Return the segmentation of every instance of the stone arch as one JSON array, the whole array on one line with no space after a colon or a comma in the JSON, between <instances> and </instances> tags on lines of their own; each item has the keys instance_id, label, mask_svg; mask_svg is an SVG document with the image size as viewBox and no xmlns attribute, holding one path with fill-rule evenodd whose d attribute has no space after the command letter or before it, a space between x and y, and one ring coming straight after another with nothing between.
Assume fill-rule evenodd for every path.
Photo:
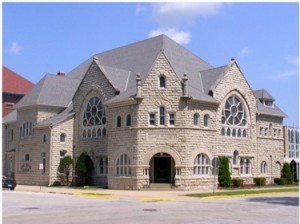
<instances>
[{"instance_id":1,"label":"stone arch","mask_svg":"<svg viewBox=\"0 0 300 224\"><path fill-rule=\"evenodd\" d=\"M133 163L133 157L132 153L128 150L124 149L120 149L122 150L119 150L112 155L111 159L112 163L111 161L111 166L115 167L117 159L123 154L126 154L128 157L130 161L131 166Z\"/></svg>"},{"instance_id":2,"label":"stone arch","mask_svg":"<svg viewBox=\"0 0 300 224\"><path fill-rule=\"evenodd\" d=\"M242 92L237 89L236 89L231 90L231 91L224 95L220 105L219 104L218 112L218 116L221 116L222 111L225 105L226 101L229 97L233 95L237 95L238 97L242 102L245 106L246 111L248 115L248 116L250 120L252 116L251 111L251 107L248 101L247 96L245 96ZM251 123L251 120L250 121Z\"/></svg>"},{"instance_id":3,"label":"stone arch","mask_svg":"<svg viewBox=\"0 0 300 224\"><path fill-rule=\"evenodd\" d=\"M170 147L168 146L162 146L153 149L147 152L142 161L144 165L149 165L151 158L157 154L158 153L166 153L170 155L173 159L175 163L175 167L181 166L182 164L182 160L180 154Z\"/></svg>"},{"instance_id":4,"label":"stone arch","mask_svg":"<svg viewBox=\"0 0 300 224\"><path fill-rule=\"evenodd\" d=\"M189 166L192 167L194 166L194 161L198 154L206 154L209 159L209 163L211 167L212 166L212 162L213 158L212 154L210 153L208 149L201 149L201 147L193 149L191 154L190 157L189 162Z\"/></svg>"}]
</instances>

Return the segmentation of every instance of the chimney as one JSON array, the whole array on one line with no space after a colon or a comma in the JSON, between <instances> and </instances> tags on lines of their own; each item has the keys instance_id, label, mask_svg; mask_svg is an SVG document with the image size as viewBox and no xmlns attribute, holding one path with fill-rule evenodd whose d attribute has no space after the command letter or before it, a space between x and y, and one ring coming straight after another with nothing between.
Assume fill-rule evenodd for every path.
<instances>
[{"instance_id":1,"label":"chimney","mask_svg":"<svg viewBox=\"0 0 300 224\"><path fill-rule=\"evenodd\" d=\"M63 72L58 72L57 75L60 76L65 76L65 73Z\"/></svg>"}]
</instances>

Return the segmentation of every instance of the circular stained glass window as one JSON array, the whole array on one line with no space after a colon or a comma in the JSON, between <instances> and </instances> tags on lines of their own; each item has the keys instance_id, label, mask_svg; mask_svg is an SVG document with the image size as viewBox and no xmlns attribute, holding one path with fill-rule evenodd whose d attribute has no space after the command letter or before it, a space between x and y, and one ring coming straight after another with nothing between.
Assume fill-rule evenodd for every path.
<instances>
[{"instance_id":1,"label":"circular stained glass window","mask_svg":"<svg viewBox=\"0 0 300 224\"><path fill-rule=\"evenodd\" d=\"M242 102L241 101L235 94L227 99L225 106L222 112L222 118L221 120L223 125L238 126L246 126L247 122L246 118L246 114L245 109Z\"/></svg>"},{"instance_id":2,"label":"circular stained glass window","mask_svg":"<svg viewBox=\"0 0 300 224\"><path fill-rule=\"evenodd\" d=\"M95 126L104 125L106 120L105 115L105 111L103 105L98 97L92 97L87 104L86 108L83 115L83 126Z\"/></svg>"}]
</instances>

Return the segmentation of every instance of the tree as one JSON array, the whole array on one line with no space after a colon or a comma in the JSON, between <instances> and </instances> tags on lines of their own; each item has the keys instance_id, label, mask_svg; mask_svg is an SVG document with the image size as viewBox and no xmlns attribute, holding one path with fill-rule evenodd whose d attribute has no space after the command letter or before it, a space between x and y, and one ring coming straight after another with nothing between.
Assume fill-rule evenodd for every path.
<instances>
[{"instance_id":1,"label":"tree","mask_svg":"<svg viewBox=\"0 0 300 224\"><path fill-rule=\"evenodd\" d=\"M73 160L71 157L72 156L66 156L60 160L60 163L58 168L59 172L64 173L66 175L67 185L68 187L69 185L69 176L72 170Z\"/></svg>"},{"instance_id":2,"label":"tree","mask_svg":"<svg viewBox=\"0 0 300 224\"><path fill-rule=\"evenodd\" d=\"M281 178L285 178L290 185L293 182L292 177L292 172L289 164L288 163L284 163L283 166L281 173Z\"/></svg>"},{"instance_id":3,"label":"tree","mask_svg":"<svg viewBox=\"0 0 300 224\"><path fill-rule=\"evenodd\" d=\"M87 177L88 173L90 173L94 168L93 162L89 155L85 152L84 152L79 155L81 156L79 156L75 166L75 170L77 175L77 184L79 185L83 185L87 183Z\"/></svg>"},{"instance_id":4,"label":"tree","mask_svg":"<svg viewBox=\"0 0 300 224\"><path fill-rule=\"evenodd\" d=\"M219 160L220 161L219 170L218 180L220 185L222 186L229 187L231 184L231 175L229 171L229 161L227 157L220 157Z\"/></svg>"}]
</instances>

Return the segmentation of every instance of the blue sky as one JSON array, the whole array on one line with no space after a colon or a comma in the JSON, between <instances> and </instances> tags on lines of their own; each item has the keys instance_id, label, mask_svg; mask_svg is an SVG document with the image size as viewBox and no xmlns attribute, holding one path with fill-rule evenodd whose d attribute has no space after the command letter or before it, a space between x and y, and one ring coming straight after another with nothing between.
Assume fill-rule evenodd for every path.
<instances>
[{"instance_id":1,"label":"blue sky","mask_svg":"<svg viewBox=\"0 0 300 224\"><path fill-rule=\"evenodd\" d=\"M228 64L232 56L236 59L253 90L266 88L276 100L275 103L290 117L284 121L291 125L298 125L299 121L299 3L224 3L220 2L214 3L182 3L178 2L174 3L75 3L11 3L7 2L2 4L2 36L3 64L36 84L47 72L55 74L59 71L68 72L93 55L108 50L164 33L212 65L216 67Z\"/></svg>"}]
</instances>

